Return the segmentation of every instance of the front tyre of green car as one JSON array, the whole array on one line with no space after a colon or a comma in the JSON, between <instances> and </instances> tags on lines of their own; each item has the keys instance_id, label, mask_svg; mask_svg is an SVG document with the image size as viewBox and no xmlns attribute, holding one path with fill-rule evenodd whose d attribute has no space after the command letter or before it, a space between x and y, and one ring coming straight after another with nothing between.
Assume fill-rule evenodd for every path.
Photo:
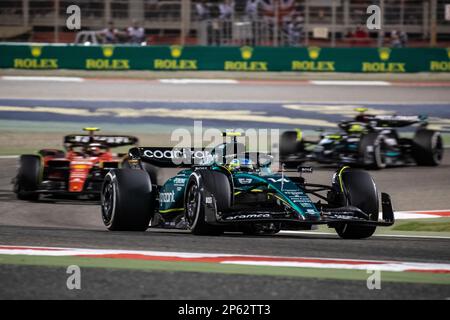
<instances>
[{"instance_id":1,"label":"front tyre of green car","mask_svg":"<svg viewBox=\"0 0 450 320\"><path fill-rule=\"evenodd\" d=\"M366 171L358 169L348 168L340 171L340 178L342 190L344 194L345 203L344 205L357 207L369 215L369 219L372 221L377 221L379 213L379 203L377 190L374 182L370 174ZM360 239L367 238L373 235L376 229L376 226L366 226L348 223L342 223L335 227L337 234L344 239Z\"/></svg>"}]
</instances>

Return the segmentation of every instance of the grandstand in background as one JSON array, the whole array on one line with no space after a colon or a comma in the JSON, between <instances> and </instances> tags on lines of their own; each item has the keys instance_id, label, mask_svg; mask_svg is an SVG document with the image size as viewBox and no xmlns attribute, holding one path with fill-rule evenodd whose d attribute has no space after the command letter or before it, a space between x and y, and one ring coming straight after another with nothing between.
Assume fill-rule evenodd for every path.
<instances>
[{"instance_id":1,"label":"grandstand in background","mask_svg":"<svg viewBox=\"0 0 450 320\"><path fill-rule=\"evenodd\" d=\"M260 0L256 12L251 13L247 6L247 0L210 0L62 0L0 0L0 41L62 42L67 43L75 42L76 32L66 29L65 22L67 17L66 9L69 5L76 4L81 8L82 31L96 31L104 29L111 20L117 29L126 29L135 19L145 30L148 44L246 45L291 46L317 45L342 47L355 46L384 46L393 44L393 37L401 33L407 34L407 42L401 44L408 47L427 46L450 46L450 23L445 16L445 5L450 4L449 0ZM382 31L365 29L367 16L366 9L370 4L378 4L383 10L384 17ZM224 15L219 6L226 3L233 4L232 14ZM206 9L206 14L200 10L200 6Z\"/></svg>"}]
</instances>

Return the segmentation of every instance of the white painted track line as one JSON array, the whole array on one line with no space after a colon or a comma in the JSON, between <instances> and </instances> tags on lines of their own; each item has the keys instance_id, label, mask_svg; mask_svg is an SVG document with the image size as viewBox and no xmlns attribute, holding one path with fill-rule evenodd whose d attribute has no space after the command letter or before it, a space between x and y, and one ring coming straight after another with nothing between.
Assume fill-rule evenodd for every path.
<instances>
[{"instance_id":1,"label":"white painted track line","mask_svg":"<svg viewBox=\"0 0 450 320\"><path fill-rule=\"evenodd\" d=\"M113 258L132 260L164 261L168 258L173 262L207 262L211 263L266 266L308 268L335 269L360 270L375 270L395 272L415 272L438 273L450 273L450 264L446 263L432 263L401 261L348 259L336 258L298 257L267 256L261 255L251 255L208 253L175 252L159 251L147 251L103 249L63 248L0 245L0 255L7 255L49 256L58 257L68 257Z\"/></svg>"},{"instance_id":2,"label":"white painted track line","mask_svg":"<svg viewBox=\"0 0 450 320\"><path fill-rule=\"evenodd\" d=\"M2 76L1 78L2 80L15 81L46 81L67 82L82 82L86 79L84 79L80 77L69 77L49 76Z\"/></svg>"},{"instance_id":3,"label":"white painted track line","mask_svg":"<svg viewBox=\"0 0 450 320\"><path fill-rule=\"evenodd\" d=\"M168 84L238 84L239 82L238 80L230 79L203 79L187 78L185 79L159 79L160 84L161 83Z\"/></svg>"},{"instance_id":4,"label":"white painted track line","mask_svg":"<svg viewBox=\"0 0 450 320\"><path fill-rule=\"evenodd\" d=\"M371 237L371 238L376 237L383 237L404 238L410 238L429 239L450 239L450 236L442 236L414 235L410 235L388 234L376 234ZM332 232L327 232L305 231L291 231L285 230L287 231L280 231L279 234L294 234L315 235L333 235L337 236L337 234Z\"/></svg>"},{"instance_id":5,"label":"white painted track line","mask_svg":"<svg viewBox=\"0 0 450 320\"><path fill-rule=\"evenodd\" d=\"M336 86L390 86L391 84L390 82L384 81L358 81L350 80L352 81L342 80L311 80L313 81L309 81L309 83L315 85Z\"/></svg>"}]
</instances>

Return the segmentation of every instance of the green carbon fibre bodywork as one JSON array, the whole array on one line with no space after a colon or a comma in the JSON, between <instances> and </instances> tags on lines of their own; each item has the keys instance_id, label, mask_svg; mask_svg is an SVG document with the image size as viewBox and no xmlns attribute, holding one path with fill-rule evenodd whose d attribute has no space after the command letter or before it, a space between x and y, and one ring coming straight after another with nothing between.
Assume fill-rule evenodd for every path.
<instances>
[{"instance_id":1,"label":"green carbon fibre bodywork","mask_svg":"<svg viewBox=\"0 0 450 320\"><path fill-rule=\"evenodd\" d=\"M314 217L318 217L320 213L314 204L306 193L287 177L278 173L274 173L261 175L257 172L252 173L236 171L232 173L234 187L243 191L252 188L257 184L264 183L264 188L272 190L276 194L279 199L287 204L297 213L301 216L303 220L308 220ZM186 186L190 175L195 170L190 169L180 171L177 175L167 180L161 188L159 192L159 213L166 214L177 212L182 213L184 205L184 195ZM212 166L211 170L221 171L221 166Z\"/></svg>"}]
</instances>

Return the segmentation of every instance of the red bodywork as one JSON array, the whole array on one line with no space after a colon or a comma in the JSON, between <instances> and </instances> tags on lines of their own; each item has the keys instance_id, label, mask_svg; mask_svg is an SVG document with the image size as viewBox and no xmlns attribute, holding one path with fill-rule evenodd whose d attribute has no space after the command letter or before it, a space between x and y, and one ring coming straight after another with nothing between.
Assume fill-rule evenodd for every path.
<instances>
[{"instance_id":1,"label":"red bodywork","mask_svg":"<svg viewBox=\"0 0 450 320\"><path fill-rule=\"evenodd\" d=\"M78 152L68 151L64 158L60 157L56 157L53 155L45 156L43 157L44 163L44 167L47 167L49 161L60 161L69 162L69 171L70 169L68 184L68 191L71 192L78 193L83 191L85 182L92 168L96 167L101 168L104 162L119 162L121 159L118 157L113 155L113 153L109 151L104 152L96 156L83 155ZM57 176L52 178L58 178Z\"/></svg>"}]
</instances>

